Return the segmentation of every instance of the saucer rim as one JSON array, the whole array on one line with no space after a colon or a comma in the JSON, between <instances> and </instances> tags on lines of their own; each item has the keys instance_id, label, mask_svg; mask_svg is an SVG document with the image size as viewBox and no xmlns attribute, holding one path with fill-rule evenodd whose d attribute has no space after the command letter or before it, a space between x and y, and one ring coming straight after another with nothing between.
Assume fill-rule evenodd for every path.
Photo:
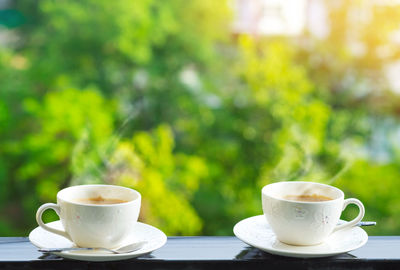
<instances>
[{"instance_id":1,"label":"saucer rim","mask_svg":"<svg viewBox=\"0 0 400 270\"><path fill-rule=\"evenodd\" d=\"M147 254L152 252L160 248L165 245L167 241L167 237L165 233L159 229L151 225L141 222L137 222L137 225L148 228L160 234L160 237L157 237L156 241L159 242L155 247L145 249L141 249L128 253L120 254L96 253L95 251L88 253L80 253L75 251L55 252L50 252L50 253L64 258L76 260L91 261L108 261L128 259L133 258ZM38 230L42 230L49 234L54 235L53 233L45 231L44 229L39 226L32 230L29 234L28 239L35 247L40 248L50 248L47 246L45 246L33 239L33 234ZM47 223L49 226L62 222L59 220ZM64 239L72 243L69 239ZM150 242L154 240L153 238Z\"/></svg>"},{"instance_id":2,"label":"saucer rim","mask_svg":"<svg viewBox=\"0 0 400 270\"><path fill-rule=\"evenodd\" d=\"M266 246L262 246L254 243L254 241L247 239L238 233L238 228L242 225L252 221L258 218L259 219L263 218L266 225L269 226L268 222L264 215L258 215L250 217L244 219L235 224L233 231L236 237L245 243L251 246L272 254L277 255L290 257L305 258L311 258L328 257L337 255L349 252L357 249L363 246L367 243L368 239L368 235L365 230L359 227L353 227L348 230L357 230L362 236L362 242L349 248L343 249L338 249L331 251L311 252L313 251L291 251L283 249L279 249L275 248L270 245ZM274 234L271 228L268 227L265 229L270 231ZM301 250L302 246L296 246Z\"/></svg>"}]
</instances>

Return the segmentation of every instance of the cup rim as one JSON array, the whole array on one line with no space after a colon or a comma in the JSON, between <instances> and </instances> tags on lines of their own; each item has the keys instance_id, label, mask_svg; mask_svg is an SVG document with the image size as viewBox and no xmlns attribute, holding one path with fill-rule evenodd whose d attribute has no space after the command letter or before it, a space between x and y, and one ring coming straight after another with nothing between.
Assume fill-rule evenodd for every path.
<instances>
[{"instance_id":1,"label":"cup rim","mask_svg":"<svg viewBox=\"0 0 400 270\"><path fill-rule=\"evenodd\" d=\"M308 181L279 181L281 182L276 182L269 184L265 185L262 189L262 196L264 196L275 199L276 200L299 204L323 204L335 202L339 200L343 200L344 198L344 192L338 188L335 187L330 185L316 182ZM272 185L295 184L295 183L299 184L303 183L304 184L310 184L322 186L332 189L336 191L341 195L331 200L323 201L312 202L302 201L297 201L285 199L281 197L274 196L270 194L267 193L267 189L271 187Z\"/></svg>"},{"instance_id":2,"label":"cup rim","mask_svg":"<svg viewBox=\"0 0 400 270\"><path fill-rule=\"evenodd\" d=\"M81 185L76 185L67 187L57 192L57 201L60 201L65 202L69 204L76 205L92 207L116 207L130 204L141 200L141 195L137 190L130 188L122 186L117 185L101 184L85 184ZM62 197L64 193L74 189L80 188L82 187L106 187L123 189L128 190L136 195L136 198L133 199L126 202L113 204L95 204L81 203L76 201L70 200L68 200Z\"/></svg>"}]
</instances>

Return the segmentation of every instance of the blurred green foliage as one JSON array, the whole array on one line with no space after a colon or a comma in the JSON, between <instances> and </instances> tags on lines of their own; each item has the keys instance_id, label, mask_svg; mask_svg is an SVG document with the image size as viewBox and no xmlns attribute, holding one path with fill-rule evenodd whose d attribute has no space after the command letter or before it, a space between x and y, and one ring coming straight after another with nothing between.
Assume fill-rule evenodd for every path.
<instances>
[{"instance_id":1,"label":"blurred green foliage","mask_svg":"<svg viewBox=\"0 0 400 270\"><path fill-rule=\"evenodd\" d=\"M268 183L285 180L300 180L324 182L342 188L348 197L358 197L366 206L366 219L377 220L378 226L367 230L372 234L398 234L400 230L400 168L399 125L398 116L400 100L384 78L385 64L400 58L400 49L390 43L392 32L400 21L400 7L375 7L368 22L355 24L351 19L362 1L325 1L332 23L329 35L321 39L306 32L299 37L257 36L232 34L231 2L210 0L132 1L122 0L54 1L50 0L28 1L12 1L8 12L0 12L1 30L5 37L0 46L0 236L25 235L36 226L35 211L44 202L54 201L57 191L70 185L100 183L123 185L139 190L144 195L140 219L160 228L170 235L231 235L234 224L245 217L261 214L260 189ZM349 50L349 36L355 36L366 51L362 57ZM348 219L356 214L350 207L342 217ZM49 221L58 218L48 210L45 217Z\"/></svg>"}]
</instances>

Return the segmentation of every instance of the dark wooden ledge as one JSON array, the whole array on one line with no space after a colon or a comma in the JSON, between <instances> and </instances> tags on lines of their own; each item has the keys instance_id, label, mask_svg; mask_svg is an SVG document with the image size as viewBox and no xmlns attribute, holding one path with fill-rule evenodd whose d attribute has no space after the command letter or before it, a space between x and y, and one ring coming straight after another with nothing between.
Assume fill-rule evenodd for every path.
<instances>
[{"instance_id":1,"label":"dark wooden ledge","mask_svg":"<svg viewBox=\"0 0 400 270\"><path fill-rule=\"evenodd\" d=\"M147 269L186 269L190 270L203 269L209 270L214 269L294 269L400 269L400 236L371 236L367 244L358 250L332 257L312 259L302 259L283 257L269 254L247 245L235 237L169 237L166 245L148 255L133 259L113 262L86 262L63 259L53 255L43 255L24 237L0 237L0 269L55 269L59 270L66 269Z\"/></svg>"}]
</instances>

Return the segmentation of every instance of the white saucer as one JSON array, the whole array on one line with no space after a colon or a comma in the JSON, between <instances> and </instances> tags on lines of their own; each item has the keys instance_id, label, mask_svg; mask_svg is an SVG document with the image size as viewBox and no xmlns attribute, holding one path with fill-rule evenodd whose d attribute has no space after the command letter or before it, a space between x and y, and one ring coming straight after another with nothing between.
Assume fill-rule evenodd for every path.
<instances>
[{"instance_id":1,"label":"white saucer","mask_svg":"<svg viewBox=\"0 0 400 270\"><path fill-rule=\"evenodd\" d=\"M102 251L90 251L86 250L80 251L70 251L56 252L52 253L61 257L78 260L89 261L111 261L129 259L137 257L151 252L161 247L166 243L167 239L166 235L160 230L152 226L139 222L138 221L133 229L132 227L133 233L132 239L126 239L126 243L122 244L122 245L134 242L146 241L146 244L140 249L131 253L121 254L112 254ZM30 242L39 248L61 248L74 247L73 243L64 237L54 234L45 230L40 227L36 227L29 235ZM52 227L62 229L62 225L60 221L56 221L46 224Z\"/></svg>"},{"instance_id":2,"label":"white saucer","mask_svg":"<svg viewBox=\"0 0 400 270\"><path fill-rule=\"evenodd\" d=\"M284 244L277 240L264 215L260 215L245 219L236 224L233 230L235 235L241 240L251 246L255 247L272 254L291 257L309 258L320 257L326 257L348 252L361 247L368 241L368 235L361 227L354 227L333 233L324 243L312 246L295 246Z\"/></svg>"}]
</instances>

